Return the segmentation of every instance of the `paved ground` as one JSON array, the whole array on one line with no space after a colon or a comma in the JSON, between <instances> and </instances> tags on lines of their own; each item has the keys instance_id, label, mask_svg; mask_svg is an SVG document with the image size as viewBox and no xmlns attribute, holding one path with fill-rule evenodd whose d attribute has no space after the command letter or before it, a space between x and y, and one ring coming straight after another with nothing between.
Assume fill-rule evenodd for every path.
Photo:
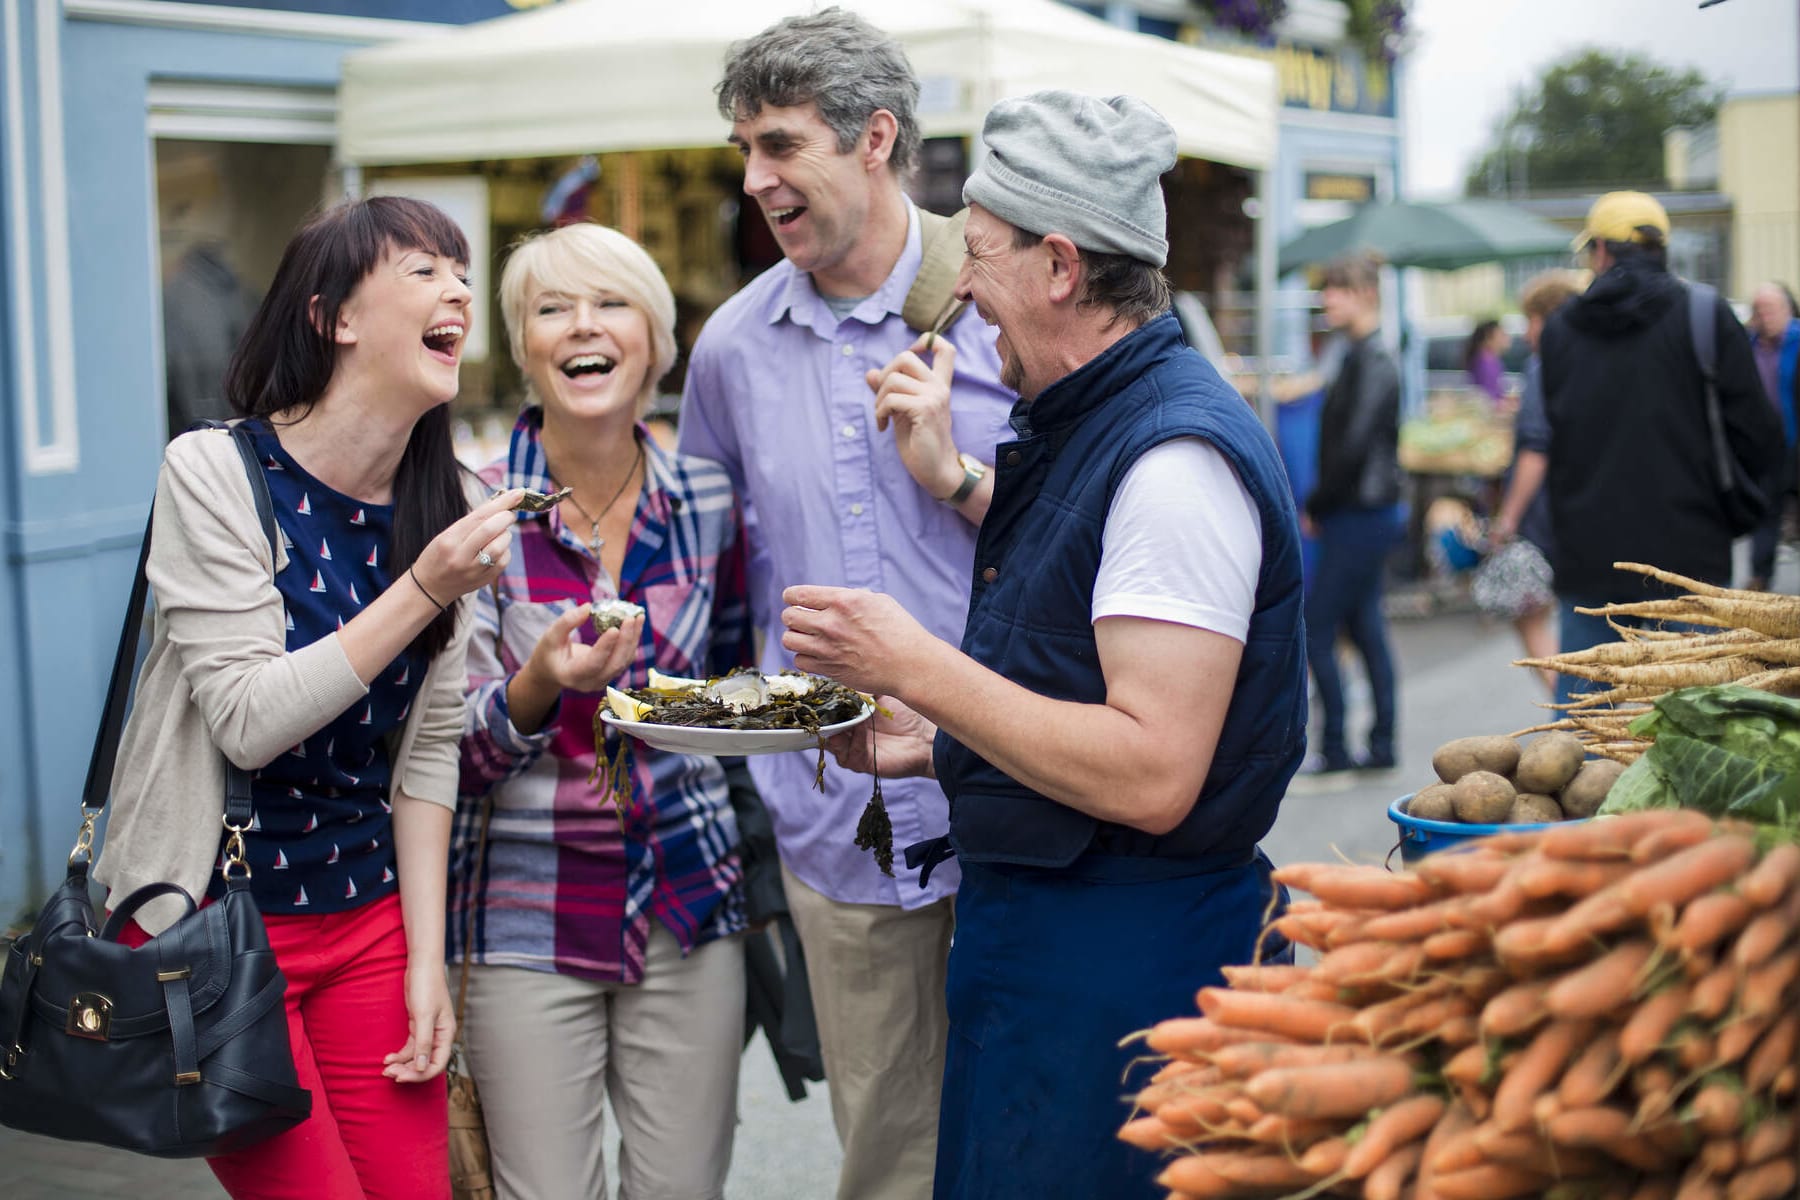
<instances>
[{"instance_id":1,"label":"paved ground","mask_svg":"<svg viewBox=\"0 0 1800 1200\"><path fill-rule=\"evenodd\" d=\"M1354 861L1379 862L1397 845L1396 829L1385 814L1391 799L1431 780L1430 755L1440 742L1466 734L1510 732L1540 721L1538 684L1526 672L1508 665L1518 650L1511 630L1465 614L1395 622L1394 636L1401 680L1400 769L1379 777L1353 776L1331 792L1290 795L1265 846L1276 863L1342 856ZM727 1193L731 1200L830 1200L838 1155L825 1089L817 1086L801 1104L788 1104L765 1047L759 1041L746 1055L741 1095L741 1126ZM171 1200L222 1195L202 1164L165 1162L25 1137L0 1128L0 1158L11 1200L98 1200L129 1196L134 1200ZM1351 740L1365 728L1360 686L1351 684ZM1784 559L1784 570L1792 575L1793 561Z\"/></svg>"}]
</instances>

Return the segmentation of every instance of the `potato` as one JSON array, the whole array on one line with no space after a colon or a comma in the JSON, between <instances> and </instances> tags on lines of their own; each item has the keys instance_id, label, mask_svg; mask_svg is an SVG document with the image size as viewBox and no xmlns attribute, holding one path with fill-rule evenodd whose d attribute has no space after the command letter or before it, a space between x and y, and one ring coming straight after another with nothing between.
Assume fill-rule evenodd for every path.
<instances>
[{"instance_id":1,"label":"potato","mask_svg":"<svg viewBox=\"0 0 1800 1200\"><path fill-rule=\"evenodd\" d=\"M1579 738L1572 733L1559 731L1538 736L1524 746L1512 778L1520 792L1553 795L1573 779L1585 758L1585 749Z\"/></svg>"},{"instance_id":2,"label":"potato","mask_svg":"<svg viewBox=\"0 0 1800 1200\"><path fill-rule=\"evenodd\" d=\"M1407 804L1406 811L1409 815L1421 819L1448 822L1457 820L1453 799L1454 785L1439 783L1418 790Z\"/></svg>"},{"instance_id":3,"label":"potato","mask_svg":"<svg viewBox=\"0 0 1800 1200\"><path fill-rule=\"evenodd\" d=\"M1517 794L1505 820L1506 824L1529 824L1562 821L1565 813L1552 796L1538 793L1522 792Z\"/></svg>"},{"instance_id":4,"label":"potato","mask_svg":"<svg viewBox=\"0 0 1800 1200\"><path fill-rule=\"evenodd\" d=\"M1499 824L1506 820L1513 804L1516 793L1511 783L1503 777L1490 771L1478 770L1464 775L1454 786L1452 801L1458 820L1472 824Z\"/></svg>"},{"instance_id":5,"label":"potato","mask_svg":"<svg viewBox=\"0 0 1800 1200\"><path fill-rule=\"evenodd\" d=\"M1444 783L1456 783L1471 772L1482 771L1510 777L1518 764L1521 749L1513 738L1495 735L1456 739L1439 747L1432 759L1433 768Z\"/></svg>"},{"instance_id":6,"label":"potato","mask_svg":"<svg viewBox=\"0 0 1800 1200\"><path fill-rule=\"evenodd\" d=\"M1567 818L1587 818L1595 814L1615 781L1625 770L1624 764L1609 759L1598 759L1585 762L1573 778L1561 791L1559 800Z\"/></svg>"}]
</instances>

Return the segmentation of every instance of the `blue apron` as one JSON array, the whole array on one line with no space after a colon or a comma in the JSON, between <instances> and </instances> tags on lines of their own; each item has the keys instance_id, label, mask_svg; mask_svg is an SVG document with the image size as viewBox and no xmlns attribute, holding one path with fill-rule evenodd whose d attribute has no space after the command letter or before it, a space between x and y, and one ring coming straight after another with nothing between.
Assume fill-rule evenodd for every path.
<instances>
[{"instance_id":1,"label":"blue apron","mask_svg":"<svg viewBox=\"0 0 1800 1200\"><path fill-rule=\"evenodd\" d=\"M934 1200L1136 1200L1164 1194L1152 1184L1165 1160L1119 1141L1116 1136L1153 1065L1132 1063L1145 1053L1141 1043L1120 1047L1120 1040L1165 1018L1196 1015L1196 990L1222 982L1221 966L1250 962L1270 905L1269 861L1258 852L1250 862L1180 862L1088 855L1062 870L963 862L946 988L950 1030L941 1103ZM1275 958L1291 958L1291 949L1282 944Z\"/></svg>"}]
</instances>

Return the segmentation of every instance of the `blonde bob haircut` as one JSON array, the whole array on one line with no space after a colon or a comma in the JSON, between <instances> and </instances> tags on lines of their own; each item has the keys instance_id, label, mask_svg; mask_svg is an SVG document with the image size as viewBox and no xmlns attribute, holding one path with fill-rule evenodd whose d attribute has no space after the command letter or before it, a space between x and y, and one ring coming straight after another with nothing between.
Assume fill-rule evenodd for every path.
<instances>
[{"instance_id":1,"label":"blonde bob haircut","mask_svg":"<svg viewBox=\"0 0 1800 1200\"><path fill-rule=\"evenodd\" d=\"M640 416L651 409L660 382L675 363L675 301L669 285L651 256L637 243L616 229L592 223L582 223L528 236L514 245L503 270L499 287L500 304L514 363L525 369L525 330L533 298L546 294L575 297L605 292L619 297L644 314L648 324L653 360L638 398L637 411Z\"/></svg>"}]
</instances>

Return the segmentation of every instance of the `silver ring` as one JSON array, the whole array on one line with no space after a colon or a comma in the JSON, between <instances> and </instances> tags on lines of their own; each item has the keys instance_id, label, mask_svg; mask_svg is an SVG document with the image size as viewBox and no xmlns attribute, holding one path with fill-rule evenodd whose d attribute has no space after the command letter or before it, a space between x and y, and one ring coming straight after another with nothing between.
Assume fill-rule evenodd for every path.
<instances>
[{"instance_id":1,"label":"silver ring","mask_svg":"<svg viewBox=\"0 0 1800 1200\"><path fill-rule=\"evenodd\" d=\"M484 568L490 567L494 564L494 559L489 553L484 550L477 555L477 562Z\"/></svg>"}]
</instances>

